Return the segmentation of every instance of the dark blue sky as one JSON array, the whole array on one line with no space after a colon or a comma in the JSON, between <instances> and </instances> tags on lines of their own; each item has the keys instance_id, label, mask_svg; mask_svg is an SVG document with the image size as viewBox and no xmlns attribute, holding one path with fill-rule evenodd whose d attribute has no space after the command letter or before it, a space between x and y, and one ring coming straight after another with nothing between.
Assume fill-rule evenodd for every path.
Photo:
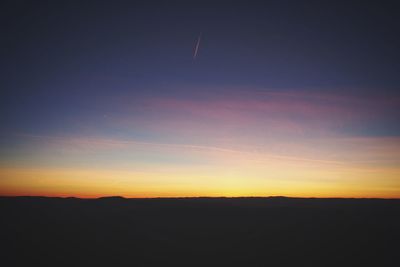
<instances>
[{"instance_id":1,"label":"dark blue sky","mask_svg":"<svg viewBox=\"0 0 400 267\"><path fill-rule=\"evenodd\" d=\"M78 116L92 112L107 112L97 105L115 96L133 95L137 97L166 95L173 96L194 94L199 86L206 88L226 88L235 87L279 90L311 90L337 92L351 91L356 93L398 97L400 60L399 18L393 2L381 1L373 4L362 1L338 1L327 3L316 1L220 1L180 1L54 1L6 1L2 8L2 58L1 63L2 111L3 117L2 130L7 132L53 128L65 126L67 116ZM192 59L194 44L201 31L203 35L197 60Z\"/></svg>"}]
</instances>

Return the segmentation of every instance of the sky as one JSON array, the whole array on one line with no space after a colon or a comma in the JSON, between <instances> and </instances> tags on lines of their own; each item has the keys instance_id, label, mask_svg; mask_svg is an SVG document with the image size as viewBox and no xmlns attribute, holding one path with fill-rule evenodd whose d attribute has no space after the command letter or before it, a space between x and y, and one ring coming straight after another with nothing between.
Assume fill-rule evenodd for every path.
<instances>
[{"instance_id":1,"label":"sky","mask_svg":"<svg viewBox=\"0 0 400 267\"><path fill-rule=\"evenodd\" d=\"M2 28L0 94L0 195L28 195L94 197L113 195L132 197L260 196L321 197L365 197L400 198L400 23L394 2L338 1L328 3L319 1L88 1L6 1L1 8L4 14L0 17Z\"/></svg>"}]
</instances>

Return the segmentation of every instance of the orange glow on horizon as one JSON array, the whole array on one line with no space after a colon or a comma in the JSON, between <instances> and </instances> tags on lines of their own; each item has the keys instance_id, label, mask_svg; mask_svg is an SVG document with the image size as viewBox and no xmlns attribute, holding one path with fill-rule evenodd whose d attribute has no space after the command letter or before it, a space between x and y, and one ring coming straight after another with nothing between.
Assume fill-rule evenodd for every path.
<instances>
[{"instance_id":1,"label":"orange glow on horizon","mask_svg":"<svg viewBox=\"0 0 400 267\"><path fill-rule=\"evenodd\" d=\"M397 189L399 185L395 178L397 171L385 171L386 179L393 182L389 183L385 182L380 183L375 179L377 172L363 173L364 183L360 188L357 176L361 173L354 172L352 181L344 181L332 180L334 177L326 177L325 182L310 179L304 180L298 178L302 176L284 181L280 179L256 179L246 180L235 174L220 173L217 181L208 174L195 176L172 171L168 175L168 181L162 182L163 178L157 173L144 173L127 171L97 170L49 169L2 169L0 173L0 195L7 196L40 196L94 198L106 196L120 196L131 198L178 197L234 197L257 196L317 197L326 198L334 197L349 198L400 198L400 194ZM309 177L313 172L302 174ZM319 176L319 172L313 175Z\"/></svg>"}]
</instances>

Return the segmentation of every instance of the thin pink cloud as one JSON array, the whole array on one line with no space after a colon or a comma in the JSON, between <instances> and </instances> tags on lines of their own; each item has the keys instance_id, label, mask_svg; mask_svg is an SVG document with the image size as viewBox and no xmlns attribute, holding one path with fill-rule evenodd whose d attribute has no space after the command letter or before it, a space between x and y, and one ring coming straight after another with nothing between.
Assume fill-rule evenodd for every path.
<instances>
[{"instance_id":1,"label":"thin pink cloud","mask_svg":"<svg viewBox=\"0 0 400 267\"><path fill-rule=\"evenodd\" d=\"M109 104L115 106L116 113L106 117L102 117L95 122L88 121L87 125L92 125L122 132L141 131L167 136L181 136L197 138L199 137L217 140L244 138L242 139L269 137L279 138L286 135L295 136L334 136L343 134L343 129L376 121L385 116L389 109L394 107L398 100L381 97L372 98L353 94L340 94L306 91L302 90L286 92L272 91L259 91L255 90L245 91L236 89L232 92L220 90L211 95L199 93L197 99L183 94L178 97L138 98L128 97Z\"/></svg>"}]
</instances>

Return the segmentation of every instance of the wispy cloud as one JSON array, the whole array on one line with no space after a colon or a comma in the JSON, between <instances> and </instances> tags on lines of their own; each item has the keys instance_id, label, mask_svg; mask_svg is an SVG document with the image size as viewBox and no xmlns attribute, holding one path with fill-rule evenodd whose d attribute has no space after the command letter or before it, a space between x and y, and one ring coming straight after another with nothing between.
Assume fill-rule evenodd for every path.
<instances>
[{"instance_id":1,"label":"wispy cloud","mask_svg":"<svg viewBox=\"0 0 400 267\"><path fill-rule=\"evenodd\" d=\"M364 129L374 129L375 124L397 116L395 107L398 100L382 97L367 97L351 94L346 94L337 95L330 93L296 91L292 92L256 91L256 90L244 92L236 89L235 93L229 92L217 92L214 96L184 97L151 97L142 99L137 103L131 101L119 103L118 108L123 109L118 116L110 117L107 121L109 127L124 130L132 129L149 131L153 133L163 133L167 136L206 137L210 139L217 139L233 137L260 140L264 137L277 138L284 136L309 136L366 135L370 134Z\"/></svg>"},{"instance_id":2,"label":"wispy cloud","mask_svg":"<svg viewBox=\"0 0 400 267\"><path fill-rule=\"evenodd\" d=\"M148 142L133 140L128 140L111 138L91 137L70 137L23 134L20 137L31 139L40 143L40 146L49 147L66 151L74 151L81 152L86 151L98 153L102 151L130 151L151 150L158 153L181 154L186 153L186 156L201 155L204 157L215 157L224 159L237 158L259 162L270 162L270 159L287 162L304 162L324 164L347 165L378 162L396 162L400 163L400 138L381 138L349 137L345 138L341 137L320 139L305 141L301 144L278 141L272 144L246 145L237 144L236 146L226 147L207 145Z\"/></svg>"}]
</instances>

